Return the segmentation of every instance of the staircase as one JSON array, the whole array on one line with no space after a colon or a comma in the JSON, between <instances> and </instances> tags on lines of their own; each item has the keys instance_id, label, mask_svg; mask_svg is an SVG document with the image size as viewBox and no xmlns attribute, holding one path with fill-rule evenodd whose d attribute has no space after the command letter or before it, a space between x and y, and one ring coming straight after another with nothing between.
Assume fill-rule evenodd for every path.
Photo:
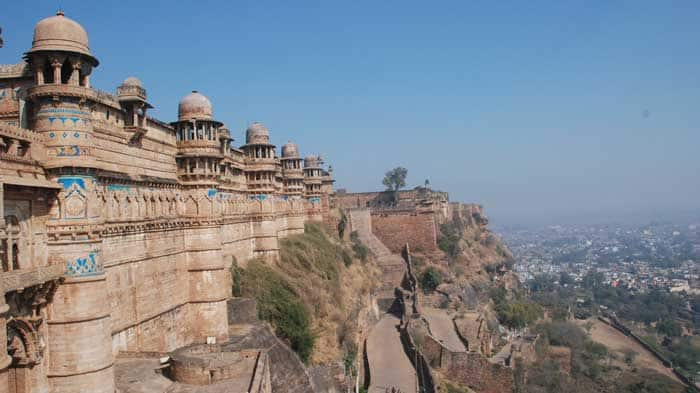
<instances>
[{"instance_id":1,"label":"staircase","mask_svg":"<svg viewBox=\"0 0 700 393\"><path fill-rule=\"evenodd\" d=\"M373 233L371 227L371 215L369 209L351 209L347 211L351 230L357 232L359 240L368 248L375 258L378 265L382 272L382 284L380 292L377 295L379 299L389 299L393 302L395 297L394 293L394 289L400 285L406 271L406 264L402 257L391 252Z\"/></svg>"}]
</instances>

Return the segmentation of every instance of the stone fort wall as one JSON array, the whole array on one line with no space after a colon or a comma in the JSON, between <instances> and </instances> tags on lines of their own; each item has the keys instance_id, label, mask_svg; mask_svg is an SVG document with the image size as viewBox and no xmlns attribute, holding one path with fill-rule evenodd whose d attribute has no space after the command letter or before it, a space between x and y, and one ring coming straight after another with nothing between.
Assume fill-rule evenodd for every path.
<instances>
[{"instance_id":1,"label":"stone fort wall","mask_svg":"<svg viewBox=\"0 0 700 393\"><path fill-rule=\"evenodd\" d=\"M410 244L413 249L421 249L427 251L435 250L437 246L438 230L435 213L431 211L407 210L373 210L371 215L373 232L393 253L400 253L403 248L406 244Z\"/></svg>"}]
</instances>

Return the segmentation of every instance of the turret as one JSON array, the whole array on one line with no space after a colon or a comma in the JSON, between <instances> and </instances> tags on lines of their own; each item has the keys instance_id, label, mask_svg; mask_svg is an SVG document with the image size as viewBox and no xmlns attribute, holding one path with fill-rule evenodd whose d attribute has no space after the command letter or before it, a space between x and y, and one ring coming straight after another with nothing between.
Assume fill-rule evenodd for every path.
<instances>
[{"instance_id":1,"label":"turret","mask_svg":"<svg viewBox=\"0 0 700 393\"><path fill-rule=\"evenodd\" d=\"M245 155L246 171L246 176L248 187L248 192L253 196L263 199L269 195L274 194L277 187L276 181L277 175L277 161L275 155L275 146L270 143L270 138L269 131L265 125L259 122L255 122L250 125L246 131L246 143L242 148Z\"/></svg>"},{"instance_id":2,"label":"turret","mask_svg":"<svg viewBox=\"0 0 700 393\"><path fill-rule=\"evenodd\" d=\"M228 137L224 134L219 134L219 129L223 126L221 122L214 120L212 105L207 97L197 91L193 91L180 100L178 108L178 121L170 124L175 128L178 151L177 159L178 165L178 175L183 183L190 185L196 185L213 187L217 186L221 172L220 163L223 157L223 150L222 145Z\"/></svg>"},{"instance_id":3,"label":"turret","mask_svg":"<svg viewBox=\"0 0 700 393\"><path fill-rule=\"evenodd\" d=\"M299 156L298 146L290 141L286 144L282 146L282 153L280 158L282 169L283 193L288 197L295 199L301 197L304 191L304 177L302 165L302 160Z\"/></svg>"},{"instance_id":4,"label":"turret","mask_svg":"<svg viewBox=\"0 0 700 393\"><path fill-rule=\"evenodd\" d=\"M132 76L127 78L117 89L117 94L119 102L126 111L126 115L124 119L124 129L133 133L134 137L139 138L143 136L147 130L147 123L146 110L153 107L146 101L147 97L146 90L140 80Z\"/></svg>"},{"instance_id":5,"label":"turret","mask_svg":"<svg viewBox=\"0 0 700 393\"><path fill-rule=\"evenodd\" d=\"M81 25L66 16L60 11L54 16L46 18L37 23L31 49L24 54L33 74L35 86L28 90L28 101L36 115L33 121L33 129L44 136L47 149L47 159L43 166L50 169L61 167L86 168L96 167L96 161L92 153L92 136L91 105L97 98L97 93L90 88L90 75L99 62L89 50L88 35Z\"/></svg>"}]
</instances>

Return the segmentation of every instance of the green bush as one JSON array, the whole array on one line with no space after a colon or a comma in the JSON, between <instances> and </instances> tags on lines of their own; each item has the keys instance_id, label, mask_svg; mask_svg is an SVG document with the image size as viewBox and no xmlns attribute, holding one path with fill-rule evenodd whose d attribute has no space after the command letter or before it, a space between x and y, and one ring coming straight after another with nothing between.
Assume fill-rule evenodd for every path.
<instances>
[{"instance_id":1,"label":"green bush","mask_svg":"<svg viewBox=\"0 0 700 393\"><path fill-rule=\"evenodd\" d=\"M351 266L353 260L349 253L348 253L346 249L342 248L341 249L341 253L344 265L347 267Z\"/></svg>"},{"instance_id":2,"label":"green bush","mask_svg":"<svg viewBox=\"0 0 700 393\"><path fill-rule=\"evenodd\" d=\"M278 336L288 341L291 347L300 357L304 362L308 361L312 353L315 342L315 337L311 331L311 315L292 287L284 278L263 262L258 260L251 260L246 269L242 270L241 279L241 285L242 293L256 299L260 318L270 322Z\"/></svg>"},{"instance_id":3,"label":"green bush","mask_svg":"<svg viewBox=\"0 0 700 393\"><path fill-rule=\"evenodd\" d=\"M674 320L666 319L657 323L656 330L660 333L670 337L677 337L681 336L682 332L682 328L680 324Z\"/></svg>"},{"instance_id":4,"label":"green bush","mask_svg":"<svg viewBox=\"0 0 700 393\"><path fill-rule=\"evenodd\" d=\"M360 259L362 262L366 262L369 255L369 249L363 244L359 238L359 235L357 231L352 231L350 237L352 244L352 249L354 253L356 258Z\"/></svg>"},{"instance_id":5,"label":"green bush","mask_svg":"<svg viewBox=\"0 0 700 393\"><path fill-rule=\"evenodd\" d=\"M454 222L451 222L440 225L440 234L438 240L438 247L450 257L456 257L461 252L460 241L462 238L462 232L459 226Z\"/></svg>"},{"instance_id":6,"label":"green bush","mask_svg":"<svg viewBox=\"0 0 700 393\"><path fill-rule=\"evenodd\" d=\"M420 275L419 279L421 288L427 292L434 291L442 282L442 275L438 270L431 266L424 270Z\"/></svg>"},{"instance_id":7,"label":"green bush","mask_svg":"<svg viewBox=\"0 0 700 393\"><path fill-rule=\"evenodd\" d=\"M341 217L337 226L338 234L340 239L343 239L345 231L347 224L347 218L343 211L340 212L341 216Z\"/></svg>"}]
</instances>

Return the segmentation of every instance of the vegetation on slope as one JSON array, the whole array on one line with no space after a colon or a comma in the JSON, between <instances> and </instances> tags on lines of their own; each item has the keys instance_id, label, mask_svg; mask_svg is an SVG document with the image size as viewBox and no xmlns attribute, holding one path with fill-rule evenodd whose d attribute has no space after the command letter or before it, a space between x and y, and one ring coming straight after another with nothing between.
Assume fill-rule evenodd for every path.
<instances>
[{"instance_id":1,"label":"vegetation on slope","mask_svg":"<svg viewBox=\"0 0 700 393\"><path fill-rule=\"evenodd\" d=\"M280 258L274 261L251 260L244 268L236 268L233 273L234 296L254 297L257 301L260 318L270 322L278 336L286 340L305 362L316 364L342 360L345 352L356 351L355 338L358 323L368 292L378 281L378 270L356 257L352 246L341 241L339 237L320 224L307 223L304 234L290 236L280 240Z\"/></svg>"}]
</instances>

